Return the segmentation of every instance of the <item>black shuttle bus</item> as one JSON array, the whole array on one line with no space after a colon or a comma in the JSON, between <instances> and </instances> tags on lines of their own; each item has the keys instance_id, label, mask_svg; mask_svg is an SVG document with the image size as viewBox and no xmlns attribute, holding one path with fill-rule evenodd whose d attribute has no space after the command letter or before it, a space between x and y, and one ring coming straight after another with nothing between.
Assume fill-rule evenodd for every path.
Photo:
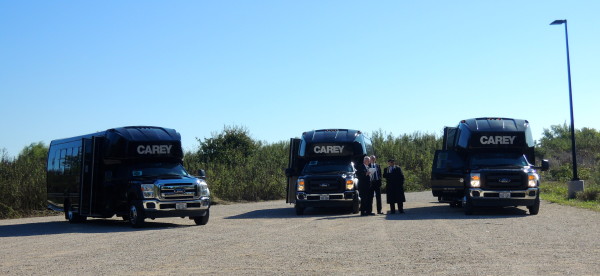
<instances>
[{"instance_id":1,"label":"black shuttle bus","mask_svg":"<svg viewBox=\"0 0 600 276\"><path fill-rule=\"evenodd\" d=\"M535 169L548 170L549 164L547 160L541 160L542 167L535 167L534 143L528 120L504 118L475 118L460 121L458 127L448 127L444 128L443 149L436 151L432 167L431 182L433 196L438 197L439 202L447 202L454 206L463 206L466 215L471 215L476 206L527 206L531 215L538 214L540 205L539 192L540 176Z\"/></svg>"},{"instance_id":2,"label":"black shuttle bus","mask_svg":"<svg viewBox=\"0 0 600 276\"><path fill-rule=\"evenodd\" d=\"M287 203L295 203L296 215L302 215L306 207L347 207L354 213L359 213L360 201L355 173L354 164L362 164L363 157L372 154L373 150L370 140L359 131L348 129L323 129L304 132L301 138L292 138L290 142L289 167L286 171L287 181Z\"/></svg>"},{"instance_id":3,"label":"black shuttle bus","mask_svg":"<svg viewBox=\"0 0 600 276\"><path fill-rule=\"evenodd\" d=\"M85 221L87 217L109 218L116 215L128 220L133 227L141 227L146 218L154 219L161 217L188 217L200 225L207 224L209 217L210 193L202 171L198 172L203 176L197 178L188 174L182 165L183 154L180 134L173 129L145 126L133 126L109 129L105 131L69 138L52 141L49 149L47 167L47 190L48 208L65 213L65 218L72 223Z\"/></svg>"}]
</instances>

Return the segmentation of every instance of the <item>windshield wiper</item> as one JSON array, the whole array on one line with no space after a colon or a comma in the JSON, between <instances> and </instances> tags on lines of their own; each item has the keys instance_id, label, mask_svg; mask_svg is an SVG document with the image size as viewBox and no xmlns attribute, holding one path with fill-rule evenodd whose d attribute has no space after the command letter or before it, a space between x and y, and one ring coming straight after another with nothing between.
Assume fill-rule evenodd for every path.
<instances>
[{"instance_id":1,"label":"windshield wiper","mask_svg":"<svg viewBox=\"0 0 600 276\"><path fill-rule=\"evenodd\" d=\"M306 174L335 174L339 172L334 171L310 171L305 173Z\"/></svg>"},{"instance_id":2,"label":"windshield wiper","mask_svg":"<svg viewBox=\"0 0 600 276\"><path fill-rule=\"evenodd\" d=\"M172 177L178 178L182 178L183 176L184 175L176 174L162 174L155 177L160 178L174 178Z\"/></svg>"},{"instance_id":3,"label":"windshield wiper","mask_svg":"<svg viewBox=\"0 0 600 276\"><path fill-rule=\"evenodd\" d=\"M510 167L520 167L519 165L511 164L483 164L481 165L472 165L471 168L472 169L492 168Z\"/></svg>"},{"instance_id":4,"label":"windshield wiper","mask_svg":"<svg viewBox=\"0 0 600 276\"><path fill-rule=\"evenodd\" d=\"M498 164L494 166L507 166L516 167L521 166L517 164Z\"/></svg>"}]
</instances>

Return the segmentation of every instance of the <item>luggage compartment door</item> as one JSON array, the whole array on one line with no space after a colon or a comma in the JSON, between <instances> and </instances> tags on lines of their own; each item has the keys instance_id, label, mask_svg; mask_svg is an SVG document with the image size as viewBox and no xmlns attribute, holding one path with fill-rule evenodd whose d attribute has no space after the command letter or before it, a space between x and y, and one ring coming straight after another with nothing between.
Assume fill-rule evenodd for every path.
<instances>
[{"instance_id":1,"label":"luggage compartment door","mask_svg":"<svg viewBox=\"0 0 600 276\"><path fill-rule=\"evenodd\" d=\"M295 203L296 199L296 186L298 177L303 165L299 157L299 151L301 140L302 139L292 138L290 139L289 158L288 167L286 170L287 184L287 188L286 203Z\"/></svg>"}]
</instances>

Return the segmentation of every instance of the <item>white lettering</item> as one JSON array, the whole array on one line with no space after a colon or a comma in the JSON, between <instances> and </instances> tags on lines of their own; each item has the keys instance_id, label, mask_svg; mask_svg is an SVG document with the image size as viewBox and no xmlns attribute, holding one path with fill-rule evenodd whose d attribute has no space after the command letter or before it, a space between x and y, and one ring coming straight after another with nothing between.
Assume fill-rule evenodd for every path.
<instances>
[{"instance_id":1,"label":"white lettering","mask_svg":"<svg viewBox=\"0 0 600 276\"><path fill-rule=\"evenodd\" d=\"M316 153L333 154L331 153L340 154L343 152L343 148L346 146L315 146L314 148L314 152Z\"/></svg>"},{"instance_id":2,"label":"white lettering","mask_svg":"<svg viewBox=\"0 0 600 276\"><path fill-rule=\"evenodd\" d=\"M139 145L137 148L137 153L140 154L170 154L172 146L173 145Z\"/></svg>"},{"instance_id":3,"label":"white lettering","mask_svg":"<svg viewBox=\"0 0 600 276\"><path fill-rule=\"evenodd\" d=\"M481 136L480 141L480 143L485 145L490 144L496 145L500 144L505 145L510 145L514 144L514 139L515 141L516 136Z\"/></svg>"}]
</instances>

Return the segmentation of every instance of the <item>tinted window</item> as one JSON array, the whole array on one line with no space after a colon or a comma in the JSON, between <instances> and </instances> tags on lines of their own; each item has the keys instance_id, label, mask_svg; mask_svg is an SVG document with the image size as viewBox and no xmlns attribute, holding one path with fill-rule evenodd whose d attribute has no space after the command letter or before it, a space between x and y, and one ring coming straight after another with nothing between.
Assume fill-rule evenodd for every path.
<instances>
[{"instance_id":1,"label":"tinted window","mask_svg":"<svg viewBox=\"0 0 600 276\"><path fill-rule=\"evenodd\" d=\"M323 161L311 161L304 167L303 174L309 174L330 173L341 172L345 173L349 172L353 172L352 164L348 161L336 160L325 160Z\"/></svg>"},{"instance_id":2,"label":"tinted window","mask_svg":"<svg viewBox=\"0 0 600 276\"><path fill-rule=\"evenodd\" d=\"M180 163L166 162L154 162L152 163L140 163L136 164L128 165L126 171L126 177L159 177L182 176L190 176Z\"/></svg>"},{"instance_id":3,"label":"tinted window","mask_svg":"<svg viewBox=\"0 0 600 276\"><path fill-rule=\"evenodd\" d=\"M530 165L524 155L517 153L476 153L471 155L470 160L470 165L472 168L495 167L504 167L502 166L511 167L521 167Z\"/></svg>"}]
</instances>

